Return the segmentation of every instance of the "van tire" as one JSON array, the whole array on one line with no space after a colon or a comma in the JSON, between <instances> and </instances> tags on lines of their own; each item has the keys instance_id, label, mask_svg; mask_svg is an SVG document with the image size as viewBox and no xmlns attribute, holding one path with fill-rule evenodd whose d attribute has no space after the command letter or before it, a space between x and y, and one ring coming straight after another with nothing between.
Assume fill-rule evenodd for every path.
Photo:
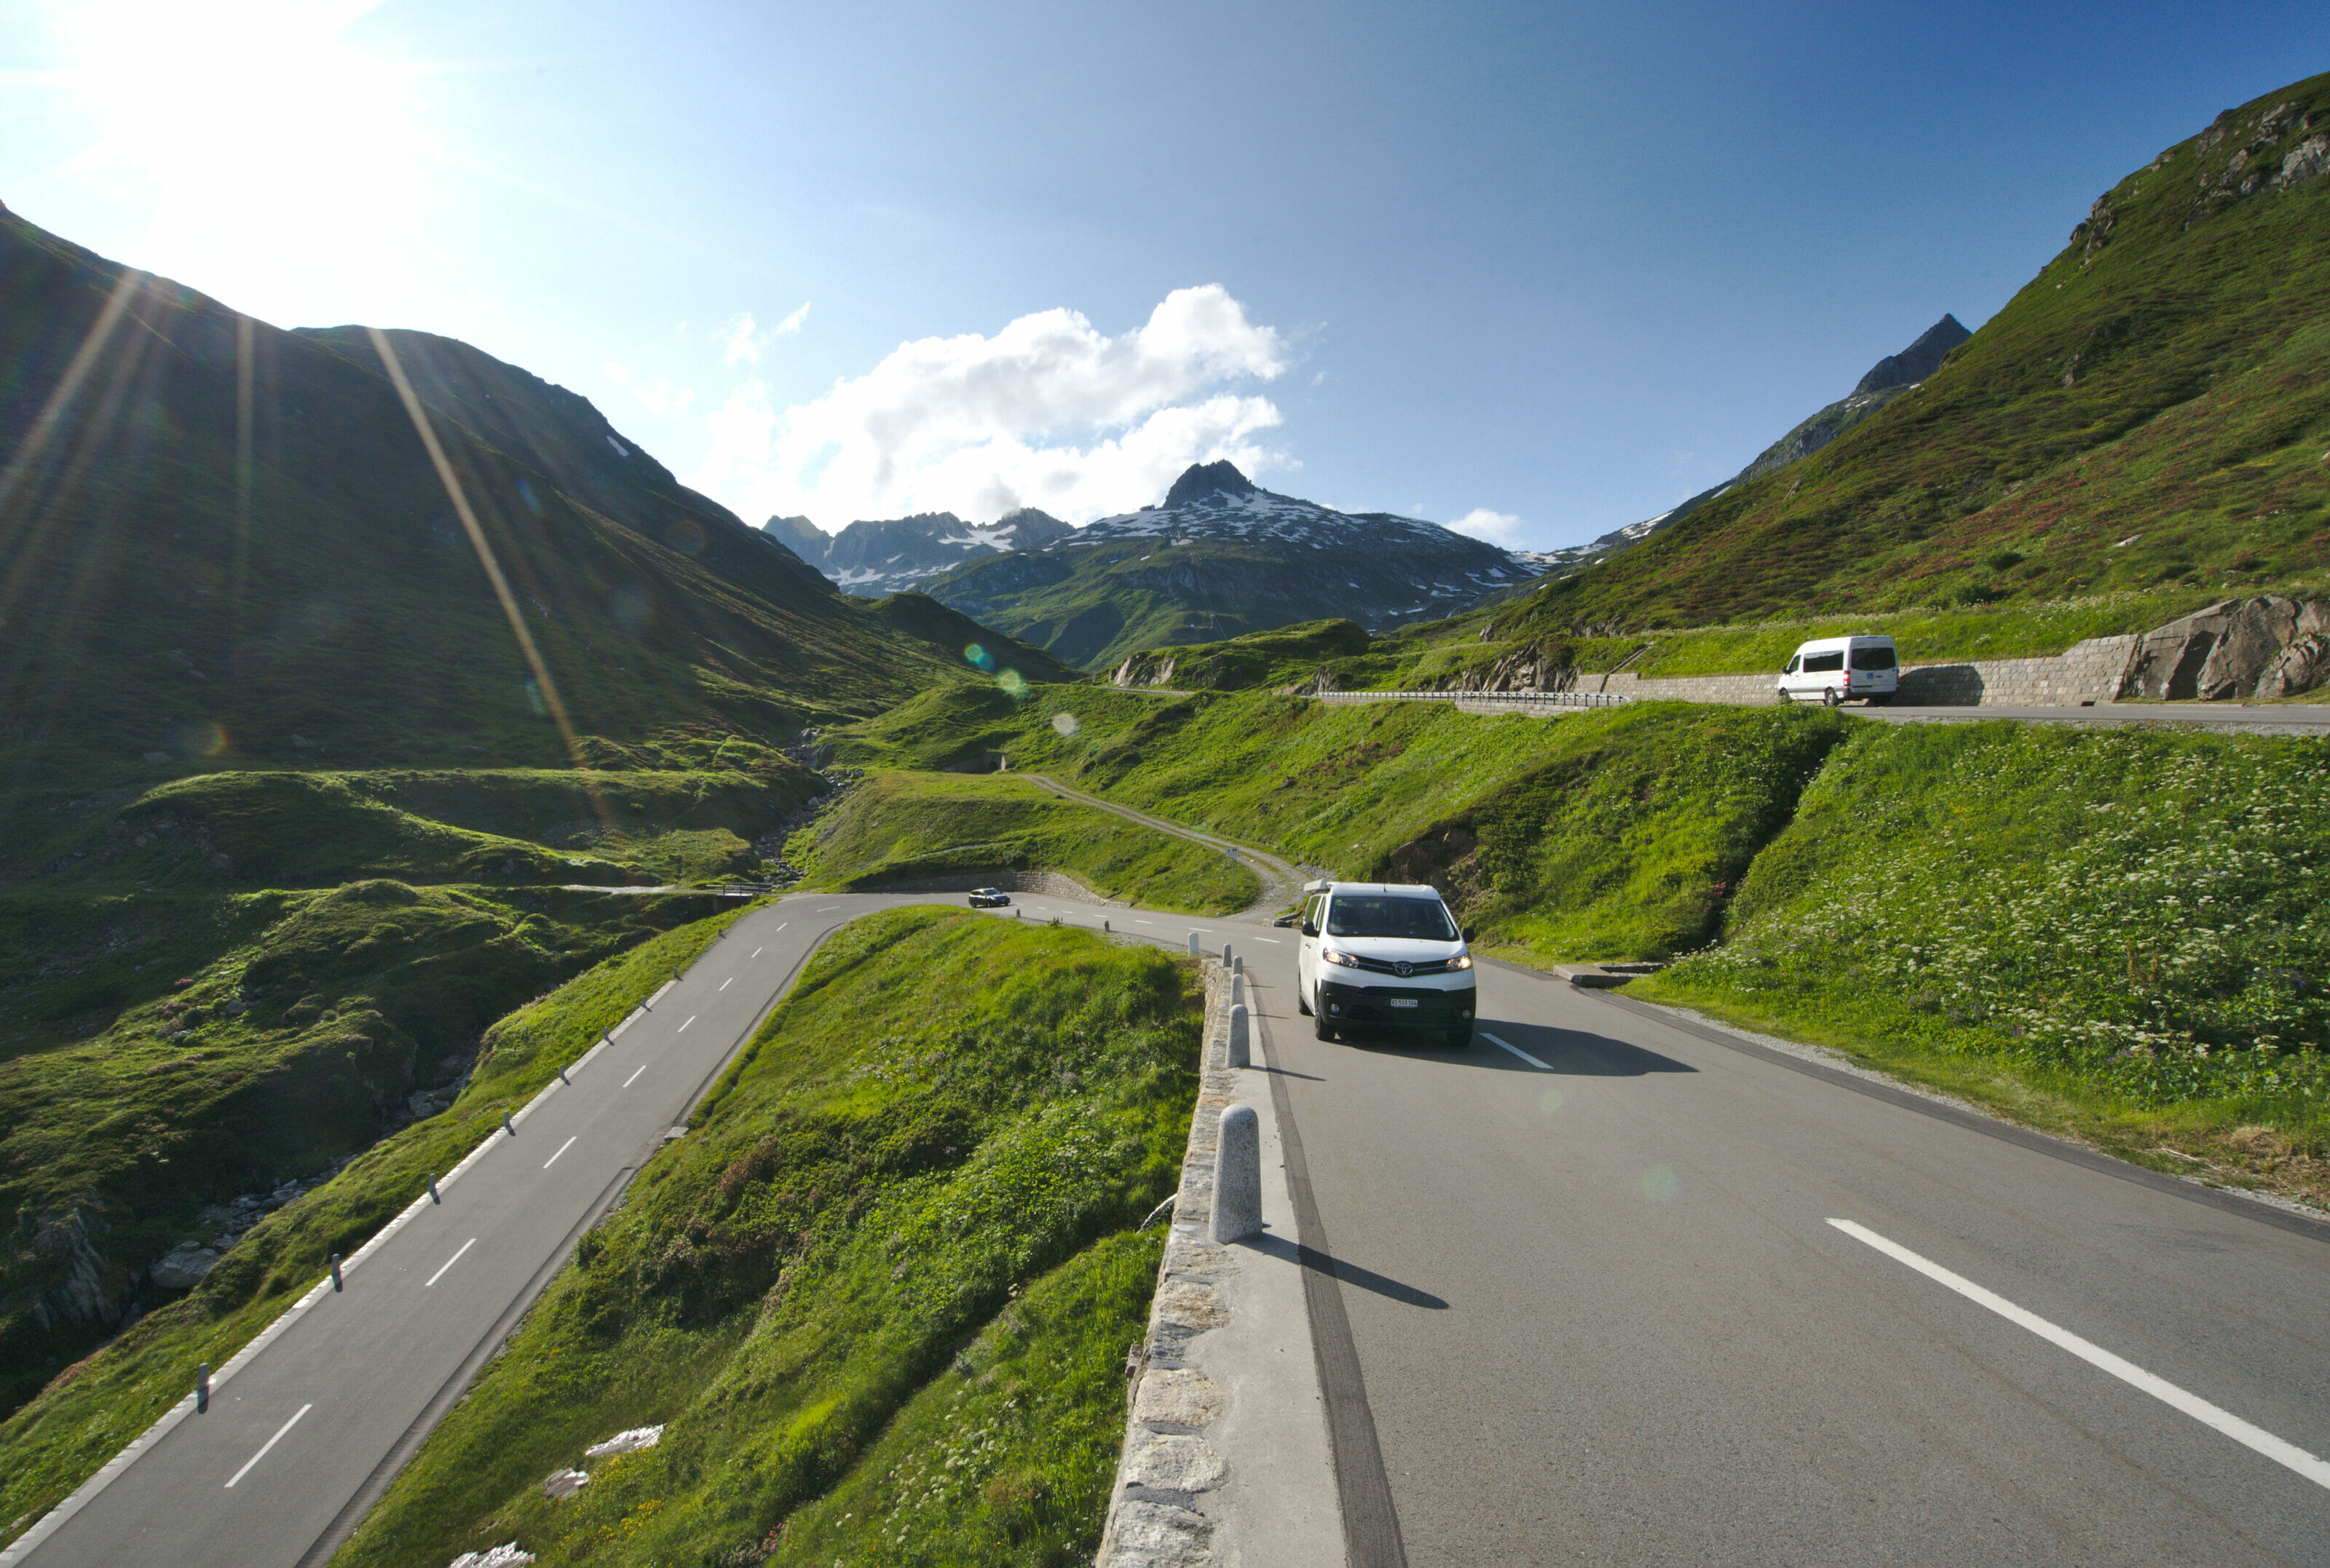
<instances>
[{"instance_id":1,"label":"van tire","mask_svg":"<svg viewBox=\"0 0 2330 1568\"><path fill-rule=\"evenodd\" d=\"M1867 700L1867 706L1873 708L1889 706L1893 699L1893 694L1872 694Z\"/></svg>"},{"instance_id":2,"label":"van tire","mask_svg":"<svg viewBox=\"0 0 2330 1568\"><path fill-rule=\"evenodd\" d=\"M1318 1041L1331 1042L1337 1038L1337 1031L1329 1025L1323 1010L1318 1006L1314 997L1312 1006L1309 1010L1312 1014L1314 1027L1314 1036Z\"/></svg>"},{"instance_id":3,"label":"van tire","mask_svg":"<svg viewBox=\"0 0 2330 1568\"><path fill-rule=\"evenodd\" d=\"M1793 705L1794 702L1793 694L1783 686L1777 690L1776 696L1777 704L1785 706Z\"/></svg>"},{"instance_id":4,"label":"van tire","mask_svg":"<svg viewBox=\"0 0 2330 1568\"><path fill-rule=\"evenodd\" d=\"M1838 706L1840 702L1840 696L1836 688L1832 687L1824 689L1823 695L1823 705L1832 708Z\"/></svg>"},{"instance_id":5,"label":"van tire","mask_svg":"<svg viewBox=\"0 0 2330 1568\"><path fill-rule=\"evenodd\" d=\"M1299 1013L1305 1016L1312 1015L1312 1006L1308 996L1301 990L1298 984L1297 1002Z\"/></svg>"}]
</instances>

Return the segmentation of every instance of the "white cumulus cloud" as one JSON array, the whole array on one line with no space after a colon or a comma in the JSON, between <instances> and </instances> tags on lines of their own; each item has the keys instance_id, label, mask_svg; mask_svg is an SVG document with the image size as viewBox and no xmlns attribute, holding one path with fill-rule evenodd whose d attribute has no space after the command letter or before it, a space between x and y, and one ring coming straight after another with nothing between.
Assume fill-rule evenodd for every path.
<instances>
[{"instance_id":1,"label":"white cumulus cloud","mask_svg":"<svg viewBox=\"0 0 2330 1568\"><path fill-rule=\"evenodd\" d=\"M805 302L770 329L770 335L791 335L798 333L806 320L810 311L810 303Z\"/></svg>"},{"instance_id":2,"label":"white cumulus cloud","mask_svg":"<svg viewBox=\"0 0 2330 1568\"><path fill-rule=\"evenodd\" d=\"M642 382L635 380L622 364L611 361L604 364L603 370L610 379L625 387L650 412L660 417L685 414L693 405L695 395L693 389L678 385L666 380Z\"/></svg>"},{"instance_id":3,"label":"white cumulus cloud","mask_svg":"<svg viewBox=\"0 0 2330 1568\"><path fill-rule=\"evenodd\" d=\"M1256 440L1283 420L1274 403L1236 386L1276 377L1287 367L1287 347L1275 329L1249 321L1242 305L1217 285L1171 292L1140 326L1111 337L1074 310L1057 308L1016 318L991 335L971 334L905 343L862 376L840 380L824 398L780 409L761 380L745 380L706 420L714 448L691 482L749 517L804 513L831 529L856 519L944 509L980 522L1028 505L1077 522L1153 502L1189 463L1227 458L1247 470L1285 460Z\"/></svg>"},{"instance_id":4,"label":"white cumulus cloud","mask_svg":"<svg viewBox=\"0 0 2330 1568\"><path fill-rule=\"evenodd\" d=\"M1469 535L1505 548L1513 548L1518 546L1521 520L1519 516L1477 507L1444 525L1453 531Z\"/></svg>"},{"instance_id":5,"label":"white cumulus cloud","mask_svg":"<svg viewBox=\"0 0 2330 1568\"><path fill-rule=\"evenodd\" d=\"M715 341L722 346L725 363L731 364L758 364L761 345L753 315L747 311L734 314L714 334Z\"/></svg>"}]
</instances>

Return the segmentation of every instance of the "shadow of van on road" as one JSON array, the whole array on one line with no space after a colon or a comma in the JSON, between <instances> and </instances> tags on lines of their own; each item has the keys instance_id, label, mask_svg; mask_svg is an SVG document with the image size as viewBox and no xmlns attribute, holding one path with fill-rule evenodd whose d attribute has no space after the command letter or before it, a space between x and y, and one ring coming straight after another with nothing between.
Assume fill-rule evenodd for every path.
<instances>
[{"instance_id":1,"label":"shadow of van on road","mask_svg":"<svg viewBox=\"0 0 2330 1568\"><path fill-rule=\"evenodd\" d=\"M1540 1071L1482 1036L1492 1034L1546 1064L1546 1070L1568 1076L1632 1077L1655 1073L1687 1073L1698 1071L1686 1063L1632 1044L1596 1034L1500 1019L1482 1019L1471 1046L1459 1052L1397 1030L1346 1030L1341 1046L1384 1054L1497 1071L1535 1073Z\"/></svg>"}]
</instances>

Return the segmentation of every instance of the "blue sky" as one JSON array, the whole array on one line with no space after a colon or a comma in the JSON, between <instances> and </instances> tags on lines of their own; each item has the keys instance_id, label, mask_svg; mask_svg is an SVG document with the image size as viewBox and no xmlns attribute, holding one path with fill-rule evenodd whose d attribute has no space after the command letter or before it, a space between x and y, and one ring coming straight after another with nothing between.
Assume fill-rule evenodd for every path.
<instances>
[{"instance_id":1,"label":"blue sky","mask_svg":"<svg viewBox=\"0 0 2330 1568\"><path fill-rule=\"evenodd\" d=\"M1657 512L1729 473L1948 310L1977 327L2056 251L2096 194L2224 109L2330 65L2330 8L2268 0L2227 17L2193 5L769 5L314 0L32 0L0 18L0 202L69 238L287 326L356 321L454 335L591 397L619 427L748 520L800 510L824 525L942 505L980 522L1018 503L1081 520L1153 501L1186 462L1229 454L1273 487L1351 509L1401 510L1537 548L1574 543Z\"/></svg>"}]
</instances>

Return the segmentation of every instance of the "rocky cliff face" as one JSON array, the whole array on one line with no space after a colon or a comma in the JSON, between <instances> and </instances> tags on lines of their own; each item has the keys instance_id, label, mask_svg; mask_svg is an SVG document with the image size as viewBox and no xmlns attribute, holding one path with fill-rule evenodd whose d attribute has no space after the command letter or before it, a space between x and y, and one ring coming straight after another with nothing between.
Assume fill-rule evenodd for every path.
<instances>
[{"instance_id":1,"label":"rocky cliff face","mask_svg":"<svg viewBox=\"0 0 2330 1568\"><path fill-rule=\"evenodd\" d=\"M2136 698L2216 700L2290 696L2316 690L2330 678L2330 605L2269 595L2221 602L2146 634L2132 656L2118 694L2122 700Z\"/></svg>"}]
</instances>

